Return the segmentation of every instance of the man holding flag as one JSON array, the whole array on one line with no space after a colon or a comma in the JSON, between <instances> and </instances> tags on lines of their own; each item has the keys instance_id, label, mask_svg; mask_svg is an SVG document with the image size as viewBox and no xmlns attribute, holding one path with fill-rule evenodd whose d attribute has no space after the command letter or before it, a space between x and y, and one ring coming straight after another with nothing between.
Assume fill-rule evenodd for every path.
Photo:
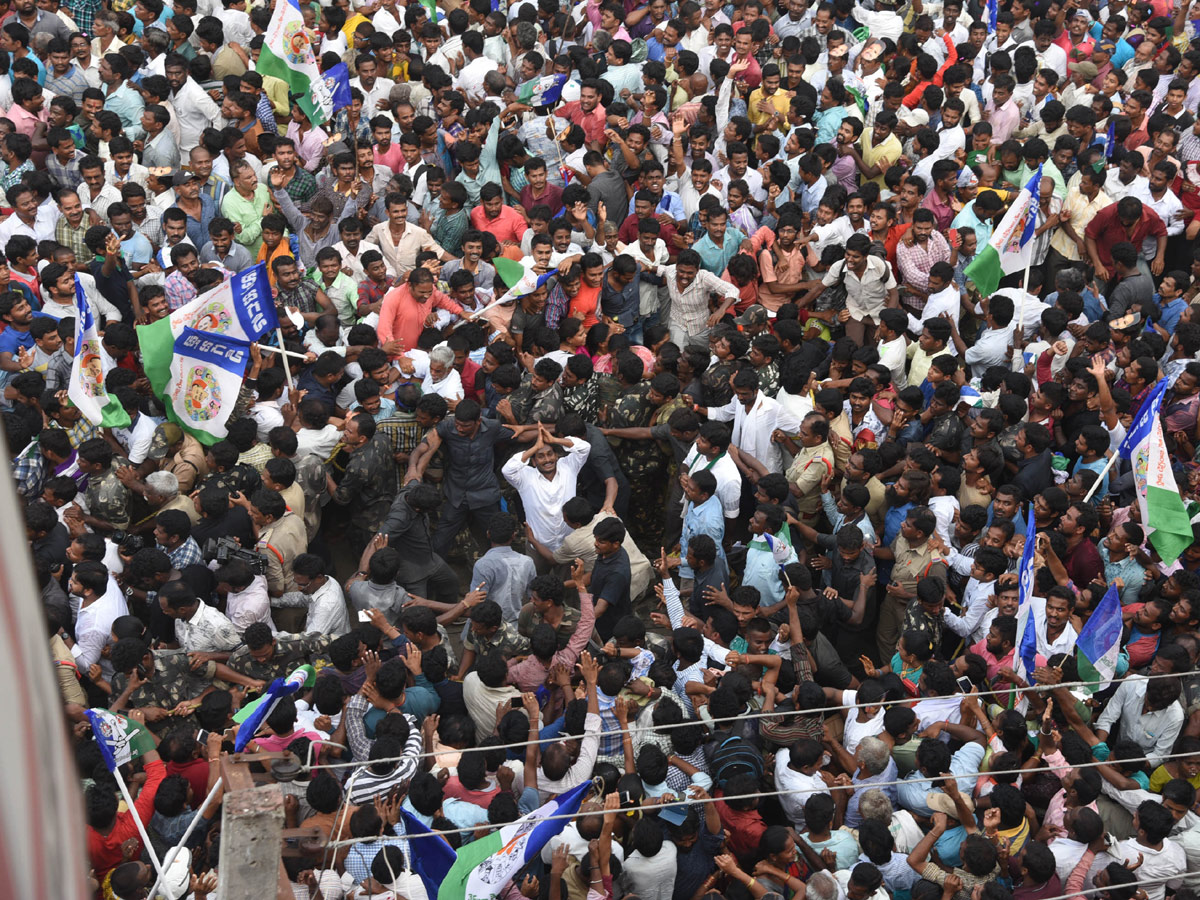
<instances>
[{"instance_id":1,"label":"man holding flag","mask_svg":"<svg viewBox=\"0 0 1200 900\"><path fill-rule=\"evenodd\" d=\"M155 796L167 773L153 740L144 723L144 717L138 710L126 718L102 709L91 709L87 713L107 768L120 785L127 802L126 810L118 811L118 798L109 785L96 783L85 794L88 852L98 878L102 878L127 858L138 858L150 844L145 827L153 815ZM138 758L143 760L146 778L135 801L130 799L118 768ZM126 842L132 842L132 853L127 853Z\"/></svg>"}]
</instances>

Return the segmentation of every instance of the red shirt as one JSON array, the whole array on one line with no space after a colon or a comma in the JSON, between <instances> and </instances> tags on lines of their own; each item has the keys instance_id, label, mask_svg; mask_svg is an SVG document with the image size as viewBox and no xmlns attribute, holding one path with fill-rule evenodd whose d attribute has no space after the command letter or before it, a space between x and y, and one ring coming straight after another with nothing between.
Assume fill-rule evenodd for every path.
<instances>
[{"instance_id":1,"label":"red shirt","mask_svg":"<svg viewBox=\"0 0 1200 900\"><path fill-rule=\"evenodd\" d=\"M165 762L167 775L182 775L189 783L192 789L194 797L198 799L207 795L208 789L209 764L206 759L198 758L182 764L173 762Z\"/></svg>"},{"instance_id":2,"label":"red shirt","mask_svg":"<svg viewBox=\"0 0 1200 900\"><path fill-rule=\"evenodd\" d=\"M465 360L460 376L463 385L465 397L482 403L484 399L481 392L476 386L476 378L477 374L480 370L480 366L469 358Z\"/></svg>"},{"instance_id":3,"label":"red shirt","mask_svg":"<svg viewBox=\"0 0 1200 900\"><path fill-rule=\"evenodd\" d=\"M529 214L536 205L547 205L552 215L558 212L562 207L562 199L563 189L553 184L548 183L543 194L539 197L535 197L531 188L528 184L520 191L520 203Z\"/></svg>"},{"instance_id":4,"label":"red shirt","mask_svg":"<svg viewBox=\"0 0 1200 900\"><path fill-rule=\"evenodd\" d=\"M1146 237L1166 236L1166 227L1156 212L1148 206L1144 205L1141 219L1134 228L1132 235L1127 234L1117 215L1118 204L1114 202L1096 214L1086 227L1085 236L1095 241L1100 262L1111 271L1112 265L1111 249L1115 244L1127 241L1140 248Z\"/></svg>"},{"instance_id":5,"label":"red shirt","mask_svg":"<svg viewBox=\"0 0 1200 900\"><path fill-rule=\"evenodd\" d=\"M565 119L583 128L586 141L604 143L604 133L607 121L604 107L599 104L589 113L582 111L580 101L576 100L561 104L552 114L557 118Z\"/></svg>"},{"instance_id":6,"label":"red shirt","mask_svg":"<svg viewBox=\"0 0 1200 900\"><path fill-rule=\"evenodd\" d=\"M502 244L509 241L519 243L527 227L526 221L517 210L506 205L501 207L500 214L494 219L489 219L486 215L482 204L471 210L470 219L472 227L482 232L491 233Z\"/></svg>"},{"instance_id":7,"label":"red shirt","mask_svg":"<svg viewBox=\"0 0 1200 900\"><path fill-rule=\"evenodd\" d=\"M731 851L740 860L752 858L758 853L760 841L767 827L760 814L756 809L745 811L733 809L721 799L717 799L716 804L719 817L727 835L727 842ZM716 796L721 798L723 791L716 791Z\"/></svg>"},{"instance_id":8,"label":"red shirt","mask_svg":"<svg viewBox=\"0 0 1200 900\"><path fill-rule=\"evenodd\" d=\"M630 214L622 223L618 232L618 238L622 243L629 244L636 243L638 239L638 226L639 220L635 214ZM659 237L666 245L670 255L679 252L673 241L678 232L673 225L665 225L660 222L660 230Z\"/></svg>"},{"instance_id":9,"label":"red shirt","mask_svg":"<svg viewBox=\"0 0 1200 900\"><path fill-rule=\"evenodd\" d=\"M144 848L134 818L135 813L144 825L149 822L154 812L154 798L159 787L166 776L166 768L161 759L146 763L147 780L134 802L134 810L117 813L113 828L105 836L92 827L87 827L87 842L89 858L98 880L103 881L104 876L122 862L121 844L132 837L138 841L138 856Z\"/></svg>"}]
</instances>

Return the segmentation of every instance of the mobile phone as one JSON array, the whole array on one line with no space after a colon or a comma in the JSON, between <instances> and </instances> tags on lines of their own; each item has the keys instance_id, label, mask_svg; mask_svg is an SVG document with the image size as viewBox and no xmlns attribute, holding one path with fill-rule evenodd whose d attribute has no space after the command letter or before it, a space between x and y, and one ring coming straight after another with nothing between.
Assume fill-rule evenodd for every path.
<instances>
[{"instance_id":1,"label":"mobile phone","mask_svg":"<svg viewBox=\"0 0 1200 900\"><path fill-rule=\"evenodd\" d=\"M974 685L967 676L961 676L957 678L957 684L961 693L967 694L973 690Z\"/></svg>"},{"instance_id":2,"label":"mobile phone","mask_svg":"<svg viewBox=\"0 0 1200 900\"><path fill-rule=\"evenodd\" d=\"M358 613L358 621L364 623L371 623L371 617L368 610L360 610Z\"/></svg>"},{"instance_id":3,"label":"mobile phone","mask_svg":"<svg viewBox=\"0 0 1200 900\"><path fill-rule=\"evenodd\" d=\"M202 744L206 744L210 733L206 729L200 728L197 733L196 738L197 743Z\"/></svg>"},{"instance_id":4,"label":"mobile phone","mask_svg":"<svg viewBox=\"0 0 1200 900\"><path fill-rule=\"evenodd\" d=\"M136 670L139 678L144 681L147 677L147 673L143 664L139 664Z\"/></svg>"},{"instance_id":5,"label":"mobile phone","mask_svg":"<svg viewBox=\"0 0 1200 900\"><path fill-rule=\"evenodd\" d=\"M523 701L521 697L517 697L510 700L510 705L512 709L523 709Z\"/></svg>"}]
</instances>

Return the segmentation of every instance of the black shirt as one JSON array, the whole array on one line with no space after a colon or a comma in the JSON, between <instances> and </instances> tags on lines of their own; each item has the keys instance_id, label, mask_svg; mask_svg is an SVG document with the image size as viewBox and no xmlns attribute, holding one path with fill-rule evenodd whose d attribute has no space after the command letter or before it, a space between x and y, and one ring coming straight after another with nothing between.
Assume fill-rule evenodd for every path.
<instances>
[{"instance_id":1,"label":"black shirt","mask_svg":"<svg viewBox=\"0 0 1200 900\"><path fill-rule=\"evenodd\" d=\"M596 619L596 628L603 641L608 642L616 623L621 617L632 613L632 605L630 596L631 572L629 556L623 547L608 557L598 557L593 568L590 586L594 604L603 599L608 603L607 609Z\"/></svg>"},{"instance_id":2,"label":"black shirt","mask_svg":"<svg viewBox=\"0 0 1200 900\"><path fill-rule=\"evenodd\" d=\"M446 449L446 465L443 486L447 505L455 507L465 505L476 507L500 502L500 494L495 472L495 444L514 438L514 433L503 424L483 418L474 438L465 438L458 433L454 419L450 417L443 420L435 429Z\"/></svg>"}]
</instances>

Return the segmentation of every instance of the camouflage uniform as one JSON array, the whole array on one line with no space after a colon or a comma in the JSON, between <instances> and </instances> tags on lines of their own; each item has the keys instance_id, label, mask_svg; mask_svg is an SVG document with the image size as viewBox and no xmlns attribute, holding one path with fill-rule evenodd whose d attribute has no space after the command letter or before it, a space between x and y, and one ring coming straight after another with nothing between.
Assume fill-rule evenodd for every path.
<instances>
[{"instance_id":1,"label":"camouflage uniform","mask_svg":"<svg viewBox=\"0 0 1200 900\"><path fill-rule=\"evenodd\" d=\"M250 678L269 682L278 677L285 677L301 665L312 663L318 666L318 658L322 658L331 640L331 636L317 633L288 635L276 634L274 653L270 659L260 663L253 658L248 647L242 646L231 655L226 665L235 672Z\"/></svg>"},{"instance_id":2,"label":"camouflage uniform","mask_svg":"<svg viewBox=\"0 0 1200 900\"><path fill-rule=\"evenodd\" d=\"M598 400L598 419L601 424L607 423L615 404L622 394L622 388L618 380L613 375L602 373L596 373L590 380L596 383L595 389Z\"/></svg>"},{"instance_id":3,"label":"camouflage uniform","mask_svg":"<svg viewBox=\"0 0 1200 900\"><path fill-rule=\"evenodd\" d=\"M569 412L578 414L587 424L598 424L600 401L598 390L598 383L594 375L586 381L571 388L562 388L562 401L564 413Z\"/></svg>"},{"instance_id":4,"label":"camouflage uniform","mask_svg":"<svg viewBox=\"0 0 1200 900\"><path fill-rule=\"evenodd\" d=\"M261 478L258 472L250 465L243 463L238 463L223 472L214 472L204 481L205 485L213 485L223 488L231 493L237 492L248 498L261 487Z\"/></svg>"},{"instance_id":5,"label":"camouflage uniform","mask_svg":"<svg viewBox=\"0 0 1200 900\"><path fill-rule=\"evenodd\" d=\"M726 405L732 400L734 392L730 380L734 372L734 359L715 362L700 378L701 390L701 405L707 408L713 408Z\"/></svg>"},{"instance_id":6,"label":"camouflage uniform","mask_svg":"<svg viewBox=\"0 0 1200 900\"><path fill-rule=\"evenodd\" d=\"M349 455L345 471L333 496L335 503L350 507L349 518L350 527L349 544L359 553L373 534L378 532L389 511L395 492L396 476L394 460L388 443L381 435L377 435Z\"/></svg>"},{"instance_id":7,"label":"camouflage uniform","mask_svg":"<svg viewBox=\"0 0 1200 900\"><path fill-rule=\"evenodd\" d=\"M909 631L916 631L926 634L935 650L941 647L943 632L943 622L941 618L933 618L925 612L918 598L914 598L908 603L904 613L901 635Z\"/></svg>"},{"instance_id":8,"label":"camouflage uniform","mask_svg":"<svg viewBox=\"0 0 1200 900\"><path fill-rule=\"evenodd\" d=\"M88 510L92 516L110 523L121 530L127 528L131 520L131 492L121 483L116 474L117 468L126 462L114 460L109 469L102 473L90 477L85 495Z\"/></svg>"},{"instance_id":9,"label":"camouflage uniform","mask_svg":"<svg viewBox=\"0 0 1200 900\"><path fill-rule=\"evenodd\" d=\"M563 617L556 629L559 650L565 649L578 626L582 615L578 608L564 605L562 609ZM535 610L531 603L526 603L518 615L517 632L525 638L531 637L536 626L544 623L543 615Z\"/></svg>"},{"instance_id":10,"label":"camouflage uniform","mask_svg":"<svg viewBox=\"0 0 1200 900\"><path fill-rule=\"evenodd\" d=\"M510 402L514 418L518 424L532 424L538 421L552 427L561 416L563 409L563 402L561 390L557 383L540 392L534 392L530 382L526 381L510 395Z\"/></svg>"},{"instance_id":11,"label":"camouflage uniform","mask_svg":"<svg viewBox=\"0 0 1200 900\"><path fill-rule=\"evenodd\" d=\"M771 398L775 398L781 386L779 367L777 363L773 360L757 370L760 391Z\"/></svg>"},{"instance_id":12,"label":"camouflage uniform","mask_svg":"<svg viewBox=\"0 0 1200 900\"><path fill-rule=\"evenodd\" d=\"M168 710L174 709L179 703L197 698L210 687L216 671L216 664L212 661L194 672L191 668L186 650L153 650L154 671L149 680L134 690L128 699L128 708L157 707ZM156 732L184 725L196 726L189 716L164 718L154 723L148 723L150 728ZM128 676L124 673L116 673L112 680L113 697L119 696L128 685Z\"/></svg>"},{"instance_id":13,"label":"camouflage uniform","mask_svg":"<svg viewBox=\"0 0 1200 900\"><path fill-rule=\"evenodd\" d=\"M464 651L472 649L479 657L497 651L507 660L529 653L528 640L517 631L519 630L507 621L503 621L495 633L488 637L483 637L475 633L470 626L464 629L461 636Z\"/></svg>"},{"instance_id":14,"label":"camouflage uniform","mask_svg":"<svg viewBox=\"0 0 1200 900\"><path fill-rule=\"evenodd\" d=\"M328 489L325 466L322 460L313 453L298 454L291 458L296 470L295 484L299 486L305 498L305 508L304 521L307 539L311 543L320 527L323 502L327 497Z\"/></svg>"},{"instance_id":15,"label":"camouflage uniform","mask_svg":"<svg viewBox=\"0 0 1200 900\"><path fill-rule=\"evenodd\" d=\"M650 547L661 531L661 509L663 498L666 459L658 443L652 440L611 439L620 467L630 482L630 507L626 522L642 543ZM642 381L628 389L617 401L608 419L610 428L635 428L650 427L655 417L656 410L649 400L649 382Z\"/></svg>"}]
</instances>

